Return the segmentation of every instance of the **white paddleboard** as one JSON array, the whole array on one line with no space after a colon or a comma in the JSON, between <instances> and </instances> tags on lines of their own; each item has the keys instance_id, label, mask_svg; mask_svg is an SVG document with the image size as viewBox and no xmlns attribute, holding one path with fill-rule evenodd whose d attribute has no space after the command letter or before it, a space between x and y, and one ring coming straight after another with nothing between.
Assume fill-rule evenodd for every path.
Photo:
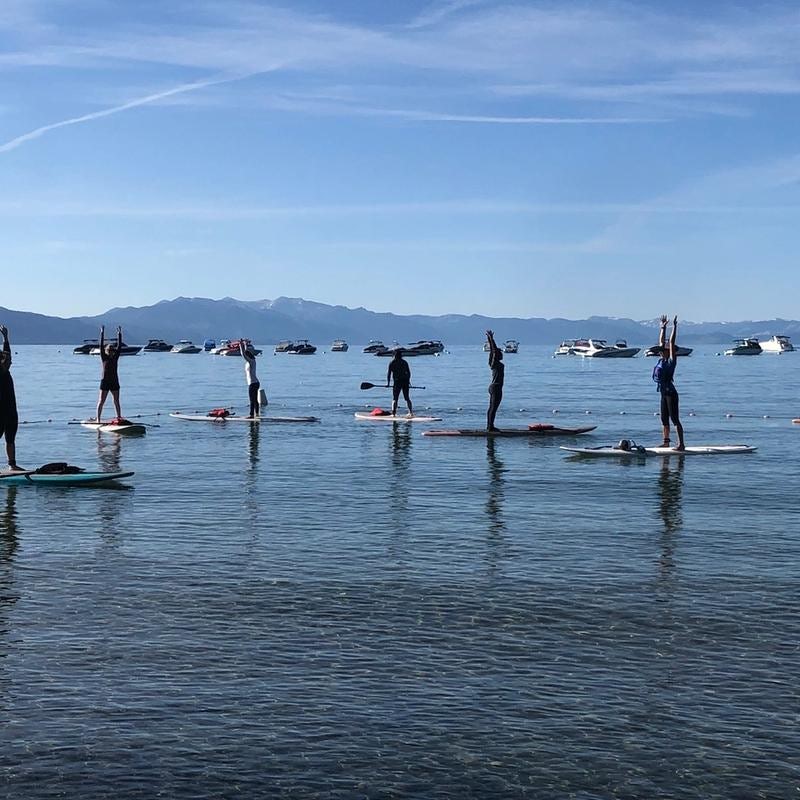
<instances>
[{"instance_id":1,"label":"white paddleboard","mask_svg":"<svg viewBox=\"0 0 800 800\"><path fill-rule=\"evenodd\" d=\"M206 414L188 414L180 412L171 412L170 417L187 421L194 421L218 423L225 423L232 422L258 424L259 423L309 423L320 422L319 418L312 416L293 417L289 416L282 417L274 416L248 417L232 414L226 417L210 416Z\"/></svg>"},{"instance_id":2,"label":"white paddleboard","mask_svg":"<svg viewBox=\"0 0 800 800\"><path fill-rule=\"evenodd\" d=\"M381 421L388 422L415 422L428 423L442 421L440 417L426 416L416 416L409 417L405 415L374 415L368 412L356 412L354 416L359 420Z\"/></svg>"},{"instance_id":3,"label":"white paddleboard","mask_svg":"<svg viewBox=\"0 0 800 800\"><path fill-rule=\"evenodd\" d=\"M754 453L758 448L747 445L710 445L708 446L690 446L679 452L673 448L660 446L652 447L636 448L625 450L612 446L606 446L594 448L587 448L567 446L563 446L559 449L575 454L587 456L624 458L654 456L715 455Z\"/></svg>"},{"instance_id":4,"label":"white paddleboard","mask_svg":"<svg viewBox=\"0 0 800 800\"><path fill-rule=\"evenodd\" d=\"M122 435L142 435L146 433L146 425L135 423L120 424L100 423L90 420L84 420L80 424L84 427L106 433L112 433Z\"/></svg>"}]
</instances>

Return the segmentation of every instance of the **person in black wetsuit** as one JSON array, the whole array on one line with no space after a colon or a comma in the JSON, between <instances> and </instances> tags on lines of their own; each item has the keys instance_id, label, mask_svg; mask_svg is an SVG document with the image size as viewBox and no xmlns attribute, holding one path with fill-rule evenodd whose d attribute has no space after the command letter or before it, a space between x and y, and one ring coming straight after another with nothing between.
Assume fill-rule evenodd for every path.
<instances>
[{"instance_id":1,"label":"person in black wetsuit","mask_svg":"<svg viewBox=\"0 0 800 800\"><path fill-rule=\"evenodd\" d=\"M495 418L503 397L504 375L503 353L495 342L493 331L487 329L486 333L489 346L489 366L491 370L492 379L488 389L489 395L489 405L487 415L487 430L494 432L499 430L495 425Z\"/></svg>"},{"instance_id":2,"label":"person in black wetsuit","mask_svg":"<svg viewBox=\"0 0 800 800\"><path fill-rule=\"evenodd\" d=\"M100 423L103 407L109 393L112 394L117 419L122 419L120 403L120 386L118 374L118 364L123 340L121 327L117 327L117 342L105 346L105 326L100 327L100 354L102 366L102 373L99 396L96 413L96 421Z\"/></svg>"},{"instance_id":3,"label":"person in black wetsuit","mask_svg":"<svg viewBox=\"0 0 800 800\"><path fill-rule=\"evenodd\" d=\"M398 347L395 351L394 356L389 364L387 372L387 388L392 380L393 390L392 416L396 416L399 397L401 391L408 408L408 417L413 416L413 410L409 392L411 381L411 371L408 363L402 356L402 350Z\"/></svg>"},{"instance_id":4,"label":"person in black wetsuit","mask_svg":"<svg viewBox=\"0 0 800 800\"><path fill-rule=\"evenodd\" d=\"M12 355L6 326L0 324L0 332L3 338L2 350L0 354L0 438L5 437L8 466L10 470L23 471L16 463L16 454L15 441L18 428L18 416L13 378L10 372L12 361Z\"/></svg>"},{"instance_id":5,"label":"person in black wetsuit","mask_svg":"<svg viewBox=\"0 0 800 800\"><path fill-rule=\"evenodd\" d=\"M653 372L653 378L657 384L661 399L660 412L663 431L663 446L668 447L670 443L670 422L674 424L678 438L678 444L675 450L680 451L685 451L684 432L679 415L679 396L674 383L674 375L677 364L677 350L676 346L677 328L677 315L673 320L673 328L667 345L666 340L666 331L668 323L667 315L662 315L659 340L660 352L660 358Z\"/></svg>"}]
</instances>

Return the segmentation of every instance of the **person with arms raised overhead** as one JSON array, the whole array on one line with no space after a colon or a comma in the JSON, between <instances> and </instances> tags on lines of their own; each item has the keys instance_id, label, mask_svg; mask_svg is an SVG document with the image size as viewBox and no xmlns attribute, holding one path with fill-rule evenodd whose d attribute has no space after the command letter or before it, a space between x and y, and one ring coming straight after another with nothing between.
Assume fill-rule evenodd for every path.
<instances>
[{"instance_id":1,"label":"person with arms raised overhead","mask_svg":"<svg viewBox=\"0 0 800 800\"><path fill-rule=\"evenodd\" d=\"M10 371L12 360L12 355L8 335L8 330L5 325L0 325L0 333L3 338L2 352L0 350L0 438L5 438L6 450L9 470L24 471L16 464L16 452L15 441L18 428L18 416L14 384Z\"/></svg>"},{"instance_id":2,"label":"person with arms raised overhead","mask_svg":"<svg viewBox=\"0 0 800 800\"><path fill-rule=\"evenodd\" d=\"M677 364L677 349L676 345L677 329L677 315L673 320L673 326L668 345L666 338L668 319L666 315L662 315L659 340L660 358L653 371L653 379L656 383L661 398L660 411L663 434L663 446L670 447L670 421L675 427L678 439L677 451L685 451L684 432L679 415L679 396L674 383L674 375Z\"/></svg>"},{"instance_id":3,"label":"person with arms raised overhead","mask_svg":"<svg viewBox=\"0 0 800 800\"><path fill-rule=\"evenodd\" d=\"M491 382L488 389L489 395L489 405L487 415L487 431L495 432L499 430L495 425L496 415L503 397L504 375L503 351L498 347L495 341L493 331L487 329L486 333L489 346L489 366L491 370Z\"/></svg>"},{"instance_id":4,"label":"person with arms raised overhead","mask_svg":"<svg viewBox=\"0 0 800 800\"><path fill-rule=\"evenodd\" d=\"M249 399L249 418L255 418L260 416L259 395L260 384L257 374L256 358L251 351L249 342L244 339L239 339L239 349L245 365L245 374L248 385Z\"/></svg>"},{"instance_id":5,"label":"person with arms raised overhead","mask_svg":"<svg viewBox=\"0 0 800 800\"><path fill-rule=\"evenodd\" d=\"M411 371L408 363L402 356L402 350L398 347L395 351L394 356L388 365L386 384L388 388L392 379L393 390L392 416L396 416L399 397L401 391L408 408L408 417L413 417L413 410L409 392L411 381Z\"/></svg>"},{"instance_id":6,"label":"person with arms raised overhead","mask_svg":"<svg viewBox=\"0 0 800 800\"><path fill-rule=\"evenodd\" d=\"M102 372L99 396L96 413L96 422L100 423L102 411L109 392L112 394L117 419L122 419L120 403L120 386L118 374L118 366L123 340L121 327L117 326L117 339L116 344L112 343L105 345L105 326L100 327L100 352Z\"/></svg>"}]
</instances>

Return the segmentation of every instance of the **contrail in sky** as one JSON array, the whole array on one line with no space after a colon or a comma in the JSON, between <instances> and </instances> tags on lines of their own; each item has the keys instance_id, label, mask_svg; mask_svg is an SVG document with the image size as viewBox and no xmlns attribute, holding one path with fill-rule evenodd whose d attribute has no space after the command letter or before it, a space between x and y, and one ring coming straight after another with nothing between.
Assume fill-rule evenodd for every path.
<instances>
[{"instance_id":1,"label":"contrail in sky","mask_svg":"<svg viewBox=\"0 0 800 800\"><path fill-rule=\"evenodd\" d=\"M266 71L266 70L237 75L204 80L181 85L174 88L135 99L121 105L42 126L12 139L0 145L0 153L13 150L29 141L36 139L51 131L61 128L88 122L152 103L168 97L193 91L215 85L244 79Z\"/></svg>"}]
</instances>

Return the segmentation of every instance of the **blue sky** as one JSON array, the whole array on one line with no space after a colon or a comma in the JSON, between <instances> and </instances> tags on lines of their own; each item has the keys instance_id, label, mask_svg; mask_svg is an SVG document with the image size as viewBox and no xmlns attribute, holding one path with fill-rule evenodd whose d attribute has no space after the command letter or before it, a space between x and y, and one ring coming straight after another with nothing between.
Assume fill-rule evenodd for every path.
<instances>
[{"instance_id":1,"label":"blue sky","mask_svg":"<svg viewBox=\"0 0 800 800\"><path fill-rule=\"evenodd\" d=\"M219 0L4 0L0 6L0 256L3 306L65 316L100 312L114 305L145 305L179 295L260 299L285 295L401 313L483 313L496 315L581 317L596 314L651 318L665 311L695 320L797 317L800 186L800 8L796 3L546 2L295 0L283 3Z\"/></svg>"}]
</instances>

